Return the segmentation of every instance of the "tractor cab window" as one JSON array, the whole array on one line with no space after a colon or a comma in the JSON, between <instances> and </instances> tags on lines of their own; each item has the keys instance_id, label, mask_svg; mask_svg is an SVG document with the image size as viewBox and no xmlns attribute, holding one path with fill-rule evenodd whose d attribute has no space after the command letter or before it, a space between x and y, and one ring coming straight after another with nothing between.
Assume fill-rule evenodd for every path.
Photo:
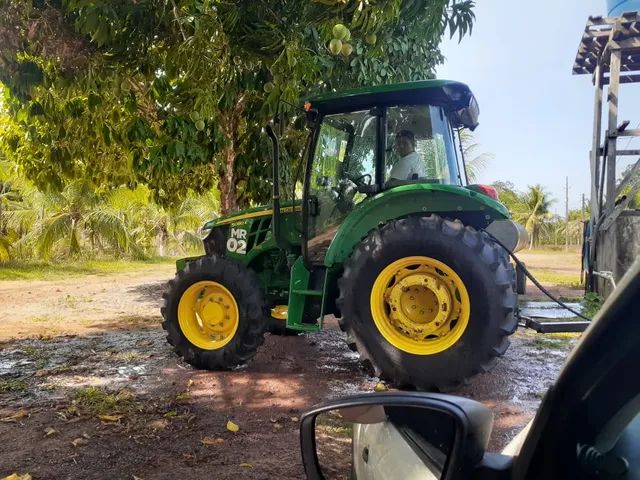
<instances>
[{"instance_id":1,"label":"tractor cab window","mask_svg":"<svg viewBox=\"0 0 640 480\"><path fill-rule=\"evenodd\" d=\"M377 131L377 117L368 111L360 111L324 116L315 149L310 178L308 207L309 211L308 240L307 246L310 260L314 262L322 262L327 249L340 224L356 205L366 198L365 194L358 192L358 187L375 183Z\"/></svg>"},{"instance_id":2,"label":"tractor cab window","mask_svg":"<svg viewBox=\"0 0 640 480\"><path fill-rule=\"evenodd\" d=\"M390 187L408 183L461 184L456 154L448 117L441 107L423 105L421 106L401 106L388 108L387 112L386 167L385 174L386 186Z\"/></svg>"}]
</instances>

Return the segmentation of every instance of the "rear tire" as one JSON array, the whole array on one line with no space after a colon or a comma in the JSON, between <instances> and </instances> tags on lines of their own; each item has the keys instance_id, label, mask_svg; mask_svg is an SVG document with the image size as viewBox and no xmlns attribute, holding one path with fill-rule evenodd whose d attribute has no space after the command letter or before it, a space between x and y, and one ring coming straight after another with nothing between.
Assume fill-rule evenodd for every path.
<instances>
[{"instance_id":1,"label":"rear tire","mask_svg":"<svg viewBox=\"0 0 640 480\"><path fill-rule=\"evenodd\" d=\"M362 362L371 366L375 374L402 387L432 390L450 390L479 372L489 371L496 364L496 357L503 355L509 346L508 336L516 330L517 322L514 313L517 303L517 296L514 291L514 271L504 250L492 241L489 236L457 221L444 220L436 215L424 218L414 217L395 220L370 233L355 250L345 266L343 275L339 283L340 295L337 303L343 315L339 321L342 329L346 331L350 347L359 351ZM460 337L451 339L456 342L441 351L427 354L414 354L395 346L382 334L373 317L372 297L376 280L387 267L402 259L420 255L441 262L458 276L468 294L469 306L468 320ZM418 342L429 342L431 337L419 338ZM453 333L458 320L453 320L451 328Z\"/></svg>"},{"instance_id":2,"label":"rear tire","mask_svg":"<svg viewBox=\"0 0 640 480\"><path fill-rule=\"evenodd\" d=\"M163 317L162 327L167 331L167 342L174 347L174 351L188 363L197 368L213 370L227 370L245 363L254 356L258 348L263 342L267 325L263 315L264 303L261 284L254 272L242 265L213 254L188 263L184 270L178 272L175 278L169 282L163 296L165 305L160 309ZM190 340L181 327L178 313L181 299L189 289L199 282L220 285L228 291L237 305L237 327L227 343L215 349L202 348L194 344L195 336Z\"/></svg>"}]
</instances>

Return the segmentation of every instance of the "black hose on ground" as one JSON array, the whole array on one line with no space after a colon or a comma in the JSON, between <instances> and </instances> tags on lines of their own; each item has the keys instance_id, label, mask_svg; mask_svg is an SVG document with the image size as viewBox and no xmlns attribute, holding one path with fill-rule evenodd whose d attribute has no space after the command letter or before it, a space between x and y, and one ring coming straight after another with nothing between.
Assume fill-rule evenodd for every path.
<instances>
[{"instance_id":1,"label":"black hose on ground","mask_svg":"<svg viewBox=\"0 0 640 480\"><path fill-rule=\"evenodd\" d=\"M548 297L563 308L569 311L578 317L585 320L590 321L593 319L585 316L573 309L557 298L538 282L536 278L531 274L523 263L504 245L494 236L490 233L485 231L489 237L499 245L506 251L516 264L532 282L539 289Z\"/></svg>"}]
</instances>

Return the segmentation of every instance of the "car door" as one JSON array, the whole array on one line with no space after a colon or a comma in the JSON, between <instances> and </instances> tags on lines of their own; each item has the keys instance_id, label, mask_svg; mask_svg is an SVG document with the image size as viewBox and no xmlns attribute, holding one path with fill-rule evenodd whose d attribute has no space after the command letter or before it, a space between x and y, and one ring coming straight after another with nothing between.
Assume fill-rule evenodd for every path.
<instances>
[{"instance_id":1,"label":"car door","mask_svg":"<svg viewBox=\"0 0 640 480\"><path fill-rule=\"evenodd\" d=\"M638 480L640 476L640 259L635 264L605 304L600 313L568 360L557 382L548 392L534 420L530 431L514 464L514 478L523 479L597 479L614 478Z\"/></svg>"}]
</instances>

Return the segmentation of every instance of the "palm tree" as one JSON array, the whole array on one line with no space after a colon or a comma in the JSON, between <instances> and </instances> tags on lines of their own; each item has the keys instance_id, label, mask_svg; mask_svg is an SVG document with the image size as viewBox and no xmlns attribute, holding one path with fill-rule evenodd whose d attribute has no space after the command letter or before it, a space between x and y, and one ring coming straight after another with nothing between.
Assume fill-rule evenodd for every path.
<instances>
[{"instance_id":1,"label":"palm tree","mask_svg":"<svg viewBox=\"0 0 640 480\"><path fill-rule=\"evenodd\" d=\"M548 209L554 201L545 190L543 186L538 184L533 186L529 186L527 191L519 197L521 201L517 202L512 213L514 220L524 225L526 229L529 233L530 239L529 249L531 249L537 244L541 226L545 220L550 218L551 214Z\"/></svg>"},{"instance_id":2,"label":"palm tree","mask_svg":"<svg viewBox=\"0 0 640 480\"><path fill-rule=\"evenodd\" d=\"M62 192L45 194L43 199L46 206L47 214L38 230L36 242L39 254L44 258L49 258L54 246L62 244L67 256L72 256L81 252L84 240L88 239L92 248L102 250L105 246L109 246L116 252L126 252L129 242L129 237L125 223L121 215L106 208L91 184L83 180L79 180L68 185Z\"/></svg>"},{"instance_id":3,"label":"palm tree","mask_svg":"<svg viewBox=\"0 0 640 480\"><path fill-rule=\"evenodd\" d=\"M479 175L487 166L490 161L494 158L494 154L485 152L483 153L478 153L480 146L475 140L471 131L465 129L459 130L459 137L462 147L462 151L465 163L465 167L467 178L469 183L473 183L477 182Z\"/></svg>"}]
</instances>

